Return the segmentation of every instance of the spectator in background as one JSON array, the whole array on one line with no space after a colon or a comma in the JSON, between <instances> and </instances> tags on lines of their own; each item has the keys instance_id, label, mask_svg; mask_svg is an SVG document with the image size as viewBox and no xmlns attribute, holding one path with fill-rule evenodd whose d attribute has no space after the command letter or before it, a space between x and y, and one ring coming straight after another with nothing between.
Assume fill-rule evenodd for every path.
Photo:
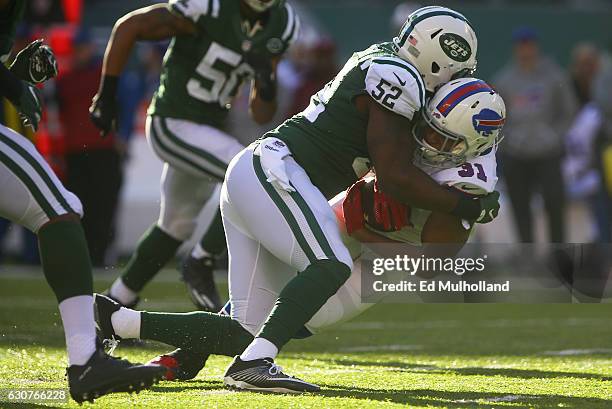
<instances>
[{"instance_id":1,"label":"spectator in background","mask_svg":"<svg viewBox=\"0 0 612 409\"><path fill-rule=\"evenodd\" d=\"M81 28L75 34L73 41L73 50L70 70L57 79L57 94L60 111L60 122L65 140L66 152L66 187L77 195L83 204L85 213L83 224L93 264L97 266L105 266L107 250L113 239L114 223L122 180L121 155L118 148L116 137L113 133L102 139L99 130L90 122L88 109L92 96L97 92L101 69L101 60L96 57L94 45L87 29Z\"/></svg>"},{"instance_id":2,"label":"spectator in background","mask_svg":"<svg viewBox=\"0 0 612 409\"><path fill-rule=\"evenodd\" d=\"M596 241L603 242L610 242L610 221L608 211L608 199L602 186L602 179L599 165L601 152L598 146L599 135L602 127L602 113L592 101L593 84L599 71L600 63L600 56L597 48L590 44L579 44L574 49L572 55L571 72L572 82L580 110L576 116L567 134L566 139L567 154L562 165L569 198L583 201L588 205L597 234Z\"/></svg>"},{"instance_id":3,"label":"spectator in background","mask_svg":"<svg viewBox=\"0 0 612 409\"><path fill-rule=\"evenodd\" d=\"M501 70L494 80L494 84L506 102L508 113L505 128L506 138L500 149L503 173L514 214L515 223L522 242L533 242L533 219L530 206L534 194L538 191L542 195L548 220L549 240L553 242L563 242L565 231L564 211L565 207L565 195L561 169L561 160L564 153L564 137L576 111L576 101L568 81L561 68L551 60L540 55L537 34L532 28L523 27L513 32L514 50L514 60Z\"/></svg>"},{"instance_id":4,"label":"spectator in background","mask_svg":"<svg viewBox=\"0 0 612 409\"><path fill-rule=\"evenodd\" d=\"M576 95L579 109L592 101L592 93L593 83L599 71L600 65L600 57L599 52L595 46L589 43L583 43L576 46L572 53L571 74L572 84Z\"/></svg>"}]
</instances>

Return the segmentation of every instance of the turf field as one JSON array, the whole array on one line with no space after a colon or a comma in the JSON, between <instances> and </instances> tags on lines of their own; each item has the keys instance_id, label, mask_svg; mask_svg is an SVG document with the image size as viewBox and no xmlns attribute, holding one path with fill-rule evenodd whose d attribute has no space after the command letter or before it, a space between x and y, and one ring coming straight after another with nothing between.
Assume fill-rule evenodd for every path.
<instances>
[{"instance_id":1,"label":"turf field","mask_svg":"<svg viewBox=\"0 0 612 409\"><path fill-rule=\"evenodd\" d=\"M319 384L324 388L318 395L284 396L228 391L223 388L222 375L230 359L222 356L211 359L197 379L187 382L162 382L151 391L132 396L125 394L100 398L96 407L205 408L325 408L331 407L492 408L612 408L612 305L413 305L378 305L354 321L327 333L305 340L291 342L278 361L289 373ZM31 271L13 271L0 273L0 388L26 387L55 388L64 387L64 356L61 326L54 299L41 276ZM146 291L142 308L150 310L189 311L191 306L185 295L182 283L175 281L176 273L168 271ZM158 344L149 344L142 348L119 347L115 354L144 361L169 348ZM108 284L113 274L99 274L96 286L100 291ZM33 407L37 405L0 403L0 408ZM79 407L73 402L58 407Z\"/></svg>"}]
</instances>

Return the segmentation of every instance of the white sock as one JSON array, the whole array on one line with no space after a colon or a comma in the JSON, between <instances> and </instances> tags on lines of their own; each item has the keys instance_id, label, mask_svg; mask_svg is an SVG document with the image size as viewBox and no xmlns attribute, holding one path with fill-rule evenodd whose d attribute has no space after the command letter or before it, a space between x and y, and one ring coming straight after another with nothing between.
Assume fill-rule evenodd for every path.
<instances>
[{"instance_id":1,"label":"white sock","mask_svg":"<svg viewBox=\"0 0 612 409\"><path fill-rule=\"evenodd\" d=\"M137 298L138 294L125 285L121 278L117 278L112 285L109 291L110 296L114 299L125 305L133 303Z\"/></svg>"},{"instance_id":2,"label":"white sock","mask_svg":"<svg viewBox=\"0 0 612 409\"><path fill-rule=\"evenodd\" d=\"M59 305L59 309L64 329L69 365L84 365L91 357L96 349L96 337L93 306L93 295L80 295L63 300Z\"/></svg>"},{"instance_id":3,"label":"white sock","mask_svg":"<svg viewBox=\"0 0 612 409\"><path fill-rule=\"evenodd\" d=\"M278 348L271 342L264 338L257 337L253 340L240 356L240 359L244 361L248 361L265 358L270 358L275 359L278 354Z\"/></svg>"},{"instance_id":4,"label":"white sock","mask_svg":"<svg viewBox=\"0 0 612 409\"><path fill-rule=\"evenodd\" d=\"M114 330L117 335L122 338L140 338L141 312L122 307L120 309L111 315L111 322Z\"/></svg>"},{"instance_id":5,"label":"white sock","mask_svg":"<svg viewBox=\"0 0 612 409\"><path fill-rule=\"evenodd\" d=\"M196 259L201 259L205 257L212 257L212 254L203 249L200 243L198 243L193 249L191 253L191 256Z\"/></svg>"}]
</instances>

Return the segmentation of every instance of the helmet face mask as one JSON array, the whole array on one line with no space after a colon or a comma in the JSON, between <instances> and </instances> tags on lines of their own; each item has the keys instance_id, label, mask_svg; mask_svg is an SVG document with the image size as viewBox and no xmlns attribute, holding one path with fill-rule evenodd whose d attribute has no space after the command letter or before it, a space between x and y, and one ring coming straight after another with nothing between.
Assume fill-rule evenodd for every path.
<instances>
[{"instance_id":1,"label":"helmet face mask","mask_svg":"<svg viewBox=\"0 0 612 409\"><path fill-rule=\"evenodd\" d=\"M395 45L398 56L415 66L423 78L427 90L433 92L442 84L454 79L472 75L476 68L477 41L475 33L467 19L456 11L444 7L428 6L417 10L411 14L398 35L393 41Z\"/></svg>"},{"instance_id":2,"label":"helmet face mask","mask_svg":"<svg viewBox=\"0 0 612 409\"><path fill-rule=\"evenodd\" d=\"M451 168L466 162L466 153L469 147L468 142L464 136L451 133L440 128L428 118L428 114L426 110L418 121L417 120L412 129L412 135L419 147L415 153L415 161L420 164L432 167L441 168Z\"/></svg>"},{"instance_id":3,"label":"helmet face mask","mask_svg":"<svg viewBox=\"0 0 612 409\"><path fill-rule=\"evenodd\" d=\"M248 6L256 12L260 13L264 12L275 5L279 1L277 0L243 0Z\"/></svg>"}]
</instances>

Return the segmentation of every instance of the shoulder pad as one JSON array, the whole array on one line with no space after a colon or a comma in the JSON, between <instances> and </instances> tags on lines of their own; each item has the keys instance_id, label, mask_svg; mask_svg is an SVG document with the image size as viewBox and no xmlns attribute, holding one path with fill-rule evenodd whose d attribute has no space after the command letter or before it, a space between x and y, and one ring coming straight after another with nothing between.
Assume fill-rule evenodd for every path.
<instances>
[{"instance_id":1,"label":"shoulder pad","mask_svg":"<svg viewBox=\"0 0 612 409\"><path fill-rule=\"evenodd\" d=\"M366 89L369 95L386 108L411 120L415 113L419 111L425 104L425 87L421 77L417 70L410 64L396 57L377 57L371 60L366 77L365 83Z\"/></svg>"},{"instance_id":2,"label":"shoulder pad","mask_svg":"<svg viewBox=\"0 0 612 409\"><path fill-rule=\"evenodd\" d=\"M186 18L187 18L197 23L201 16L209 16L215 18L219 16L220 8L220 0L169 0L168 4L171 10Z\"/></svg>"}]
</instances>

